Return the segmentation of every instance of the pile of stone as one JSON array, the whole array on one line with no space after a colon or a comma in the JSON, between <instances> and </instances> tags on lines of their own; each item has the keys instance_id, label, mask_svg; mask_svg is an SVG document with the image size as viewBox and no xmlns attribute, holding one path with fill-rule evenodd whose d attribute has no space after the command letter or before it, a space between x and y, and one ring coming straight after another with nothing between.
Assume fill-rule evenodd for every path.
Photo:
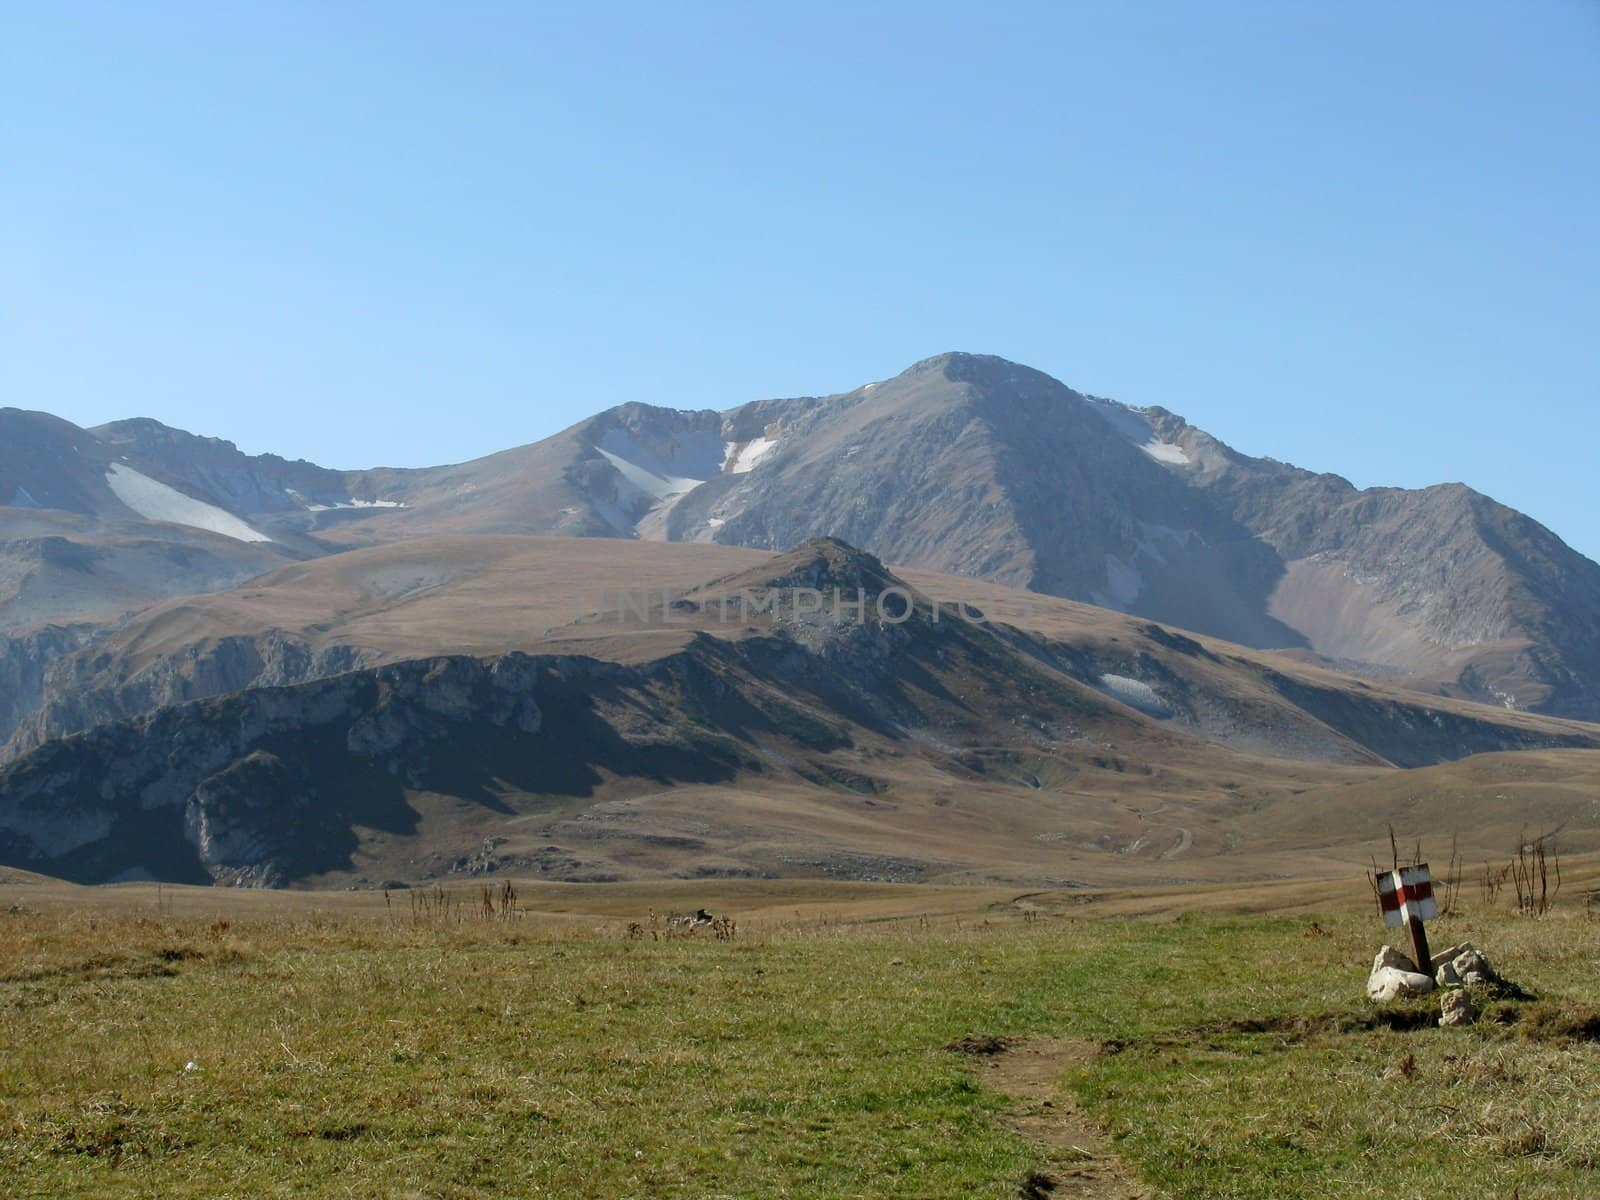
<instances>
[{"instance_id":1,"label":"pile of stone","mask_svg":"<svg viewBox=\"0 0 1600 1200\"><path fill-rule=\"evenodd\" d=\"M1446 1026L1470 1024L1479 1017L1479 1006L1471 993L1499 983L1500 979L1487 959L1470 943L1465 942L1432 956L1429 972L1423 973L1409 957L1389 946L1382 947L1376 958L1367 985L1367 995L1377 1003L1389 1003L1403 997L1421 995L1442 988L1440 1025Z\"/></svg>"}]
</instances>

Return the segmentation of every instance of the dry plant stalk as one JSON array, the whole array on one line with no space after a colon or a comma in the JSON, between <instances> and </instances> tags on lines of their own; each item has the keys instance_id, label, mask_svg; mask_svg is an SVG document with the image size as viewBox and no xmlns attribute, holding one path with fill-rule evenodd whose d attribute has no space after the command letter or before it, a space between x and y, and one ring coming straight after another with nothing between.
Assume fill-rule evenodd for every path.
<instances>
[{"instance_id":1,"label":"dry plant stalk","mask_svg":"<svg viewBox=\"0 0 1600 1200\"><path fill-rule=\"evenodd\" d=\"M1463 880L1463 866L1458 847L1458 835L1452 834L1449 856L1445 870L1436 882L1435 893L1439 916L1442 918L1452 916L1456 911Z\"/></svg>"},{"instance_id":2,"label":"dry plant stalk","mask_svg":"<svg viewBox=\"0 0 1600 1200\"><path fill-rule=\"evenodd\" d=\"M1496 903L1500 893L1511 874L1511 866L1495 868L1486 862L1479 882L1485 907L1493 907Z\"/></svg>"},{"instance_id":3,"label":"dry plant stalk","mask_svg":"<svg viewBox=\"0 0 1600 1200\"><path fill-rule=\"evenodd\" d=\"M1543 916L1548 912L1561 888L1560 865L1553 834L1544 834L1533 840L1521 839L1508 869L1516 893L1518 913L1527 916Z\"/></svg>"},{"instance_id":4,"label":"dry plant stalk","mask_svg":"<svg viewBox=\"0 0 1600 1200\"><path fill-rule=\"evenodd\" d=\"M459 900L435 883L431 889L413 889L409 894L413 924L432 923L462 923L462 906Z\"/></svg>"},{"instance_id":5,"label":"dry plant stalk","mask_svg":"<svg viewBox=\"0 0 1600 1200\"><path fill-rule=\"evenodd\" d=\"M517 894L511 880L505 880L498 889L486 884L482 887L479 910L479 919L489 921L498 920L503 921L511 919L517 915L516 902Z\"/></svg>"}]
</instances>

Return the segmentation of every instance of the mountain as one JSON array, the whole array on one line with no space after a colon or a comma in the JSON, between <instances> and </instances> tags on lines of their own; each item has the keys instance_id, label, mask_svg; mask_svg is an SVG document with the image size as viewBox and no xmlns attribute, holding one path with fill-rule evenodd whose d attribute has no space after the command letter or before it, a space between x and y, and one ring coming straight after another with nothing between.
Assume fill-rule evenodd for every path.
<instances>
[{"instance_id":1,"label":"mountain","mask_svg":"<svg viewBox=\"0 0 1600 1200\"><path fill-rule=\"evenodd\" d=\"M1077 392L1041 373L988 355L944 354L843 395L759 401L725 412L682 412L629 402L539 442L452 467L335 472L136 420L83 430L43 414L0 411L0 492L14 503L0 512L0 559L16 599L0 591L0 628L85 614L72 586L120 612L172 595L218 590L277 564L371 546L458 535L528 534L712 543L777 551L815 536L835 536L899 565L964 575L1093 604L1428 691L1529 711L1600 720L1600 568L1534 521L1456 483L1423 489L1356 488L1346 480L1240 454L1164 408L1137 409ZM95 524L45 548L9 532L20 512L38 524L40 507ZM191 550L202 532L212 535L183 571L166 572L151 545L181 537ZM104 548L115 562L73 574L67 559Z\"/></svg>"},{"instance_id":2,"label":"mountain","mask_svg":"<svg viewBox=\"0 0 1600 1200\"><path fill-rule=\"evenodd\" d=\"M1592 826L1600 680L1600 569L1535 522L1457 483L1419 490L1369 488L1238 453L1165 409L1130 409L997 358L947 353L842 395L757 401L722 413L622 404L542 441L463 464L421 469L327 470L136 419L84 430L46 414L0 409L0 638L0 862L92 880L127 877L341 885L497 868L571 879L726 873L1113 881L1180 865L1183 878L1234 877L1247 850L1254 870L1300 871L1377 820L1372 804L1411 786L1486 850L1534 812L1581 840ZM866 597L852 622L793 607L837 588ZM1470 764L1506 753L1539 766L1536 788ZM902 623L876 606L889 595L910 606ZM767 598L729 617L728 595Z\"/></svg>"},{"instance_id":3,"label":"mountain","mask_svg":"<svg viewBox=\"0 0 1600 1200\"><path fill-rule=\"evenodd\" d=\"M205 530L248 544L275 540L251 519L351 503L343 474L302 462L288 462L274 455L246 456L230 442L188 434L146 419L121 421L86 430L47 414L0 408L0 491L11 508L56 510L84 517L147 521Z\"/></svg>"},{"instance_id":4,"label":"mountain","mask_svg":"<svg viewBox=\"0 0 1600 1200\"><path fill-rule=\"evenodd\" d=\"M676 504L711 481L740 476L753 470L773 447L782 424L813 408L819 400L759 401L722 414L711 410L684 412L633 402L605 411L543 441L455 466L408 471L378 470L351 474L351 486L384 499L389 511L363 513L361 520L325 534L362 545L451 534L544 534L656 540L685 540L670 536L666 521Z\"/></svg>"},{"instance_id":5,"label":"mountain","mask_svg":"<svg viewBox=\"0 0 1600 1200\"><path fill-rule=\"evenodd\" d=\"M330 547L293 533L269 535L254 518L271 500L269 481L275 464L285 484L335 476L307 464L287 464L276 458L249 459L228 444L171 430L152 421L128 421L88 431L47 414L0 408L0 529L0 662L9 638L31 626L90 617L99 624L160 599L223 589L290 562L329 552ZM290 503L280 487L280 503Z\"/></svg>"},{"instance_id":6,"label":"mountain","mask_svg":"<svg viewBox=\"0 0 1600 1200\"><path fill-rule=\"evenodd\" d=\"M47 737L0 768L0 863L87 881L143 877L250 884L379 882L508 869L564 879L801 875L918 879L1105 880L1155 868L1170 878L1211 878L1240 871L1250 814L1276 810L1313 786L1330 790L1492 751L1583 752L1600 748L1600 728L1377 686L1095 608L927 572L900 576L871 556L830 538L775 556L734 549L539 538L467 538L414 547L381 547L286 569L235 592L162 607L77 657L68 699L102 688L108 697L77 732ZM1312 848L1349 835L1347 807L1329 802L1340 825L1304 832L1273 861L1306 869ZM273 614L277 656L232 644ZM1514 813L1504 812L1469 835L1500 836Z\"/></svg>"},{"instance_id":7,"label":"mountain","mask_svg":"<svg viewBox=\"0 0 1600 1200\"><path fill-rule=\"evenodd\" d=\"M1420 688L1537 711L1600 719L1600 569L1535 522L1457 484L1420 490L1356 489L1345 480L1241 455L1163 409L1137 410L1074 392L1043 374L998 359L953 353L919 363L897 378L812 405L784 422L776 445L748 475L719 477L677 501L667 519L668 537L775 548L818 533L836 535L894 562L980 577L1110 607L1252 646L1297 650L1365 674L1402 677Z\"/></svg>"}]
</instances>

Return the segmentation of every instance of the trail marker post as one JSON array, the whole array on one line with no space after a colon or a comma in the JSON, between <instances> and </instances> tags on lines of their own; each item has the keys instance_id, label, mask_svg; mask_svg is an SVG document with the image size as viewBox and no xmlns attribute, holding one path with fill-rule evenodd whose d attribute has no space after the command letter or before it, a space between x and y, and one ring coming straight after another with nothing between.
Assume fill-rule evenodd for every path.
<instances>
[{"instance_id":1,"label":"trail marker post","mask_svg":"<svg viewBox=\"0 0 1600 1200\"><path fill-rule=\"evenodd\" d=\"M1386 925L1393 927L1409 926L1418 972L1432 976L1431 955L1424 925L1425 921L1434 919L1438 916L1428 864L1424 863L1399 868L1379 874L1378 885L1380 905Z\"/></svg>"}]
</instances>

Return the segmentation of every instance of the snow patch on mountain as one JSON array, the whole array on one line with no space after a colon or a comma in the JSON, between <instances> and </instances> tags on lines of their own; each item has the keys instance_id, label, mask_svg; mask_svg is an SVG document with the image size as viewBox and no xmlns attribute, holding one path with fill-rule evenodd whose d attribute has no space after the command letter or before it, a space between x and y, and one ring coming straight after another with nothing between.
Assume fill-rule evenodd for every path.
<instances>
[{"instance_id":1,"label":"snow patch on mountain","mask_svg":"<svg viewBox=\"0 0 1600 1200\"><path fill-rule=\"evenodd\" d=\"M604 448L596 447L598 451L618 472L627 482L639 491L658 500L665 500L685 494L701 484L704 480L661 474Z\"/></svg>"},{"instance_id":2,"label":"snow patch on mountain","mask_svg":"<svg viewBox=\"0 0 1600 1200\"><path fill-rule=\"evenodd\" d=\"M726 442L723 471L728 474L741 474L749 472L763 460L777 445L777 438L762 436L744 443Z\"/></svg>"},{"instance_id":3,"label":"snow patch on mountain","mask_svg":"<svg viewBox=\"0 0 1600 1200\"><path fill-rule=\"evenodd\" d=\"M1144 411L1112 401L1090 397L1090 402L1098 413L1120 433L1151 458L1168 465L1183 466L1193 462L1187 453L1180 445L1163 441L1158 434Z\"/></svg>"},{"instance_id":4,"label":"snow patch on mountain","mask_svg":"<svg viewBox=\"0 0 1600 1200\"><path fill-rule=\"evenodd\" d=\"M1108 693L1125 704L1149 715L1159 717L1170 717L1173 710L1154 688L1140 680L1116 674L1107 673L1099 676L1100 685Z\"/></svg>"},{"instance_id":5,"label":"snow patch on mountain","mask_svg":"<svg viewBox=\"0 0 1600 1200\"><path fill-rule=\"evenodd\" d=\"M391 500L365 500L349 498L335 499L326 502L309 500L294 488L283 487L283 494L306 511L316 513L334 511L370 509L402 509L408 507L404 502Z\"/></svg>"},{"instance_id":6,"label":"snow patch on mountain","mask_svg":"<svg viewBox=\"0 0 1600 1200\"><path fill-rule=\"evenodd\" d=\"M312 512L318 512L363 509L399 509L407 507L403 502L388 500L348 500L331 504L306 504L306 510Z\"/></svg>"},{"instance_id":7,"label":"snow patch on mountain","mask_svg":"<svg viewBox=\"0 0 1600 1200\"><path fill-rule=\"evenodd\" d=\"M1173 465L1186 465L1192 462L1185 450L1177 444L1164 442L1156 439L1139 444L1139 449L1157 461Z\"/></svg>"},{"instance_id":8,"label":"snow patch on mountain","mask_svg":"<svg viewBox=\"0 0 1600 1200\"><path fill-rule=\"evenodd\" d=\"M673 501L721 473L726 447L719 434L710 430L659 438L638 435L625 428L612 428L601 437L594 447L633 489L658 501Z\"/></svg>"},{"instance_id":9,"label":"snow patch on mountain","mask_svg":"<svg viewBox=\"0 0 1600 1200\"><path fill-rule=\"evenodd\" d=\"M184 494L121 463L112 463L106 473L107 484L119 501L145 519L173 523L211 531L244 542L267 542L272 540L227 511Z\"/></svg>"}]
</instances>

